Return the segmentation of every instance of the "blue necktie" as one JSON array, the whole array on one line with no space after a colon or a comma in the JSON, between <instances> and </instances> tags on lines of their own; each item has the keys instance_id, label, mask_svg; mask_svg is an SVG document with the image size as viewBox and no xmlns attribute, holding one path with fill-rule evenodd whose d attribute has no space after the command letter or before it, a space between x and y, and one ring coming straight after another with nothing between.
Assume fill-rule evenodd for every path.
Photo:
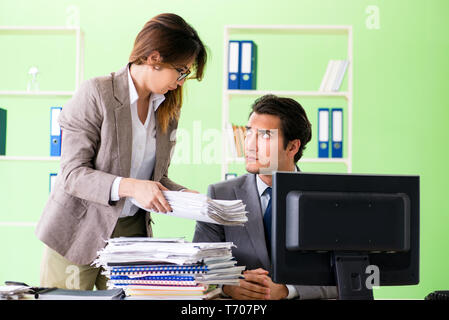
<instances>
[{"instance_id":1,"label":"blue necktie","mask_svg":"<svg viewBox=\"0 0 449 320\"><path fill-rule=\"evenodd\" d=\"M271 207L272 199L272 189L271 187L267 187L265 191L265 193L269 195L269 201L263 217L264 223L266 240L267 244L268 253L270 254L271 250L271 236L272 216L272 205Z\"/></svg>"}]
</instances>

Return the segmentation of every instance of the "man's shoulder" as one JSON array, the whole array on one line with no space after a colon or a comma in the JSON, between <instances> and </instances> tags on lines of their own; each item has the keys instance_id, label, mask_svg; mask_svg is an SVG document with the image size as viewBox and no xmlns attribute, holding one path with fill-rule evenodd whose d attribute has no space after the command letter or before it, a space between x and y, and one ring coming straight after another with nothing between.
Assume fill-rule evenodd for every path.
<instances>
[{"instance_id":1,"label":"man's shoulder","mask_svg":"<svg viewBox=\"0 0 449 320\"><path fill-rule=\"evenodd\" d=\"M234 178L218 182L210 185L211 186L215 188L231 188L235 186L238 186L244 183L249 178L253 177L255 175L251 174L248 173L241 176Z\"/></svg>"},{"instance_id":2,"label":"man's shoulder","mask_svg":"<svg viewBox=\"0 0 449 320\"><path fill-rule=\"evenodd\" d=\"M209 185L209 193L213 192L213 195L218 196L222 195L225 193L229 192L235 188L240 187L247 182L248 179L254 179L254 174L253 174L248 173L241 176L231 179L223 181L222 181Z\"/></svg>"}]
</instances>

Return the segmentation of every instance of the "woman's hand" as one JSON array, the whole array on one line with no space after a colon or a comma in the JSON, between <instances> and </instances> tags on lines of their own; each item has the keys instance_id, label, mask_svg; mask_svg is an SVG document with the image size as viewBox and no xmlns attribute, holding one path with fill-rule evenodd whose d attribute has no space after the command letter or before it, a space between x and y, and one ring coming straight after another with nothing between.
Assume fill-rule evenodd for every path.
<instances>
[{"instance_id":1,"label":"woman's hand","mask_svg":"<svg viewBox=\"0 0 449 320\"><path fill-rule=\"evenodd\" d=\"M163 191L168 191L169 190L159 182L152 181L146 180L141 180L130 178L124 178L120 181L119 192L119 197L132 197L141 205L145 208L152 211L164 213L173 211L162 192Z\"/></svg>"}]
</instances>

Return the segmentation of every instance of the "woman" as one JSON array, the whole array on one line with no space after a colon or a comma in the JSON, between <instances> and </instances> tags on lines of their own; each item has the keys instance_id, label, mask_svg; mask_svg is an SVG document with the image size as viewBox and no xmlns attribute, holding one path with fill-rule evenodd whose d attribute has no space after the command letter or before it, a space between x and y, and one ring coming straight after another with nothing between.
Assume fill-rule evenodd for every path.
<instances>
[{"instance_id":1,"label":"woman","mask_svg":"<svg viewBox=\"0 0 449 320\"><path fill-rule=\"evenodd\" d=\"M41 286L88 290L93 289L94 283L98 289L105 289L106 278L100 274L100 269L90 265L108 238L122 236L152 236L150 214L132 205L129 198L133 198L150 210L165 212L172 210L161 192L165 190L190 191L167 178L171 151L175 143L169 139L177 128L182 102L182 86L187 76L195 69L194 78L201 81L207 57L206 50L196 31L180 17L174 14L161 14L147 22L136 38L127 66L115 73L85 81L71 99L64 107L59 119L63 135L61 165L54 189L46 205L36 230L36 236L46 244L41 267Z\"/></svg>"}]
</instances>

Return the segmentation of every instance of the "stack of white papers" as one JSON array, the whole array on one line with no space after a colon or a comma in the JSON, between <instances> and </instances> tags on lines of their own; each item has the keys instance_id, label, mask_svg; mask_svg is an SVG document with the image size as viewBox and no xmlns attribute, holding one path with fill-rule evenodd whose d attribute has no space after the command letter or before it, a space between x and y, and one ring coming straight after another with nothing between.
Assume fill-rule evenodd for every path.
<instances>
[{"instance_id":1,"label":"stack of white papers","mask_svg":"<svg viewBox=\"0 0 449 320\"><path fill-rule=\"evenodd\" d=\"M196 243L186 242L182 238L166 239L123 237L110 239L105 248L98 252L98 257L94 262L95 266L104 268L103 274L109 279L107 283L109 289L118 288L123 288L129 298L162 299L207 299L217 295L220 291L216 286L225 284L230 285L238 285L244 266L236 266L236 262L232 255L231 249L234 245L230 242L208 243Z\"/></svg>"},{"instance_id":2,"label":"stack of white papers","mask_svg":"<svg viewBox=\"0 0 449 320\"><path fill-rule=\"evenodd\" d=\"M197 194L188 192L164 191L162 192L173 210L173 212L166 212L167 215L190 219L205 222L224 225L241 226L248 221L246 214L245 206L241 200L215 200L210 198L203 194ZM135 199L131 199L133 204L147 211L150 211L138 203Z\"/></svg>"}]
</instances>

